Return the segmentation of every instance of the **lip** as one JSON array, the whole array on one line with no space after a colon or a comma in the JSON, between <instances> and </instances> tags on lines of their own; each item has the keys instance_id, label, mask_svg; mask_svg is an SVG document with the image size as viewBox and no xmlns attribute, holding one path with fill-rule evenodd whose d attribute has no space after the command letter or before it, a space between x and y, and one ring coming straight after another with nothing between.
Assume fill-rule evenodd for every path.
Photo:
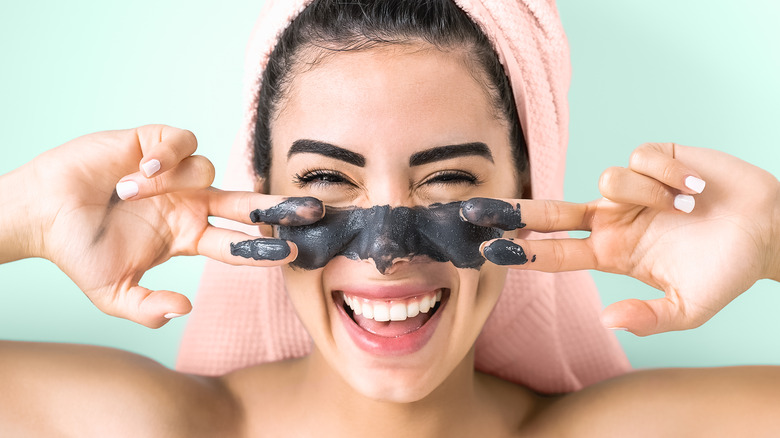
<instances>
[{"instance_id":1,"label":"lip","mask_svg":"<svg viewBox=\"0 0 780 438\"><path fill-rule=\"evenodd\" d=\"M333 302L337 309L346 330L353 342L362 350L376 356L399 356L413 353L423 348L434 334L450 296L450 290L446 289L438 308L434 315L421 327L417 330L394 338L385 337L374 334L358 326L348 314L345 309L341 291L336 291L332 293ZM377 289L371 289L372 295L365 295L367 290L349 292L343 291L349 295L355 294L357 296L376 299L399 299L421 295L437 289L428 288L409 296L409 288L379 288L383 289L390 289L405 290L407 295L390 296L386 295L373 295Z\"/></svg>"},{"instance_id":2,"label":"lip","mask_svg":"<svg viewBox=\"0 0 780 438\"><path fill-rule=\"evenodd\" d=\"M438 287L418 284L419 285L397 286L380 285L366 286L347 286L335 289L348 295L371 300L382 300L386 301L397 300L402 300L416 297L428 294L442 288Z\"/></svg>"}]
</instances>

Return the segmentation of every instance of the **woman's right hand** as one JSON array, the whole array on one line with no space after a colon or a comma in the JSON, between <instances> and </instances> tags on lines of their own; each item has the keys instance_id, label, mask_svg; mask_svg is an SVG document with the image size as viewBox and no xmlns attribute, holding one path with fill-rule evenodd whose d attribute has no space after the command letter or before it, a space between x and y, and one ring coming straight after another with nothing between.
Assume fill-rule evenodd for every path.
<instances>
[{"instance_id":1,"label":"woman's right hand","mask_svg":"<svg viewBox=\"0 0 780 438\"><path fill-rule=\"evenodd\" d=\"M148 125L136 129L101 132L80 137L46 152L20 168L0 178L0 192L6 192L6 212L0 215L0 234L16 233L16 239L0 238L7 247L0 252L0 262L31 256L43 257L53 262L71 278L96 306L108 314L129 319L150 327L160 327L173 317L188 313L192 307L186 296L170 291L148 289L137 284L146 271L174 256L200 254L232 265L271 266L292 262L298 254L294 243L271 239L260 239L237 231L218 228L209 224L208 216L217 216L249 224L253 221L298 225L314 222L324 215L322 203L311 199L298 200L247 192L225 192L210 187L214 178L214 167L206 157L192 155L198 145L192 132L161 125ZM232 255L233 244L245 241L242 256ZM284 208L271 208L282 203Z\"/></svg>"}]
</instances>

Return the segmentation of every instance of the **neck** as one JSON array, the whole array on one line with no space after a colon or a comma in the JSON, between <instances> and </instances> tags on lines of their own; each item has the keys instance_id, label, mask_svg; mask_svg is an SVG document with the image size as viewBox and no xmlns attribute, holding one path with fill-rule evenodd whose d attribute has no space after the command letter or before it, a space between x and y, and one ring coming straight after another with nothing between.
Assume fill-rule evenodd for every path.
<instances>
[{"instance_id":1,"label":"neck","mask_svg":"<svg viewBox=\"0 0 780 438\"><path fill-rule=\"evenodd\" d=\"M305 412L317 413L310 417L321 431L326 424L332 426L326 429L337 432L339 428L346 428L354 437L363 434L376 438L387 436L453 436L452 431L458 431L462 421L474 416L477 403L478 385L474 369L474 354L472 349L441 385L421 400L408 403L391 402L371 399L355 391L338 373L334 371L316 349L302 362L300 387L305 389L303 401L308 408Z\"/></svg>"}]
</instances>

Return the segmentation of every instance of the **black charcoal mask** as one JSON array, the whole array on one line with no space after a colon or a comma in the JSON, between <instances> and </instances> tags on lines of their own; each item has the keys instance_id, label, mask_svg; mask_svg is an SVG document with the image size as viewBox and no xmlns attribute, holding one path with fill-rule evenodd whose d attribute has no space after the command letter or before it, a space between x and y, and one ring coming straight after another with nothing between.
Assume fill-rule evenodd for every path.
<instances>
[{"instance_id":1,"label":"black charcoal mask","mask_svg":"<svg viewBox=\"0 0 780 438\"><path fill-rule=\"evenodd\" d=\"M308 270L324 267L332 258L341 255L353 260L373 260L378 270L383 274L399 259L409 260L417 256L426 256L437 262L451 262L458 268L480 269L485 260L479 252L480 243L500 237L504 233L499 229L475 225L460 219L461 201L446 204L434 204L427 207L404 207L376 206L369 208L344 208L326 207L326 215L315 224L300 226L278 226L277 233L278 238L292 241L298 246L299 254L292 266Z\"/></svg>"}]
</instances>

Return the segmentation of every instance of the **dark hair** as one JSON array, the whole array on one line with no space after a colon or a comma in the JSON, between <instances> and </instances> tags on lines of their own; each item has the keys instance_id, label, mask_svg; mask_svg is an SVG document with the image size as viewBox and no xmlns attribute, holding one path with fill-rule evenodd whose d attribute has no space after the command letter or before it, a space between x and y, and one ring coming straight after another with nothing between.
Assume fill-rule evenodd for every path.
<instances>
[{"instance_id":1,"label":"dark hair","mask_svg":"<svg viewBox=\"0 0 780 438\"><path fill-rule=\"evenodd\" d=\"M254 136L253 166L256 173L263 180L267 193L271 151L271 119L277 114L278 106L284 97L298 62L311 48L321 50L320 57L341 51L364 50L384 45L405 44L416 40L428 43L441 50L450 50L464 48L473 70L472 74L483 85L493 101L498 114L509 123L510 138L515 164L520 180L519 191L528 181L528 155L510 83L488 38L474 21L451 0L315 0L299 14L282 34L271 55L262 77Z\"/></svg>"}]
</instances>

